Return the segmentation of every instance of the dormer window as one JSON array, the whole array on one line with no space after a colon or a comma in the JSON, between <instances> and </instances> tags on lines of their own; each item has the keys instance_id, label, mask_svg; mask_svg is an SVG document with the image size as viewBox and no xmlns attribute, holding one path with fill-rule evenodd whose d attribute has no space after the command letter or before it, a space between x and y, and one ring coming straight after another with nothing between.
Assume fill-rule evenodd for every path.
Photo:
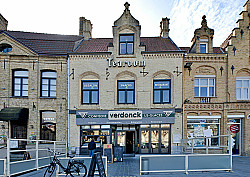
<instances>
[{"instance_id":1,"label":"dormer window","mask_svg":"<svg viewBox=\"0 0 250 177\"><path fill-rule=\"evenodd\" d=\"M208 53L208 39L200 39L200 53Z\"/></svg>"},{"instance_id":2,"label":"dormer window","mask_svg":"<svg viewBox=\"0 0 250 177\"><path fill-rule=\"evenodd\" d=\"M132 34L120 34L119 39L120 53L119 51L120 55L133 54L134 54L134 35Z\"/></svg>"}]
</instances>

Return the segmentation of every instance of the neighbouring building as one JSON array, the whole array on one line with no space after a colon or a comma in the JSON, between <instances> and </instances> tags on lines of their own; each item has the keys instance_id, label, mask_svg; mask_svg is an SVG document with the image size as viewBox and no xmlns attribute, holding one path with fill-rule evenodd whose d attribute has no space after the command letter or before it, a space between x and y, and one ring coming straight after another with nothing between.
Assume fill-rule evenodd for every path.
<instances>
[{"instance_id":1,"label":"neighbouring building","mask_svg":"<svg viewBox=\"0 0 250 177\"><path fill-rule=\"evenodd\" d=\"M125 9L122 15L114 22L113 31L113 38L91 38L92 23L81 16L80 21L80 26L79 33L88 36L86 40L81 43L74 53L69 53L69 70L70 74L69 81L69 122L70 126L69 139L70 148L80 152L82 154L87 153L88 142L92 139L96 141L98 149L102 149L103 144L111 144L115 146L122 146L124 153L175 153L182 136L182 109L183 97L182 93L183 74L183 61L184 51L181 51L169 37L169 18L163 18L161 22L161 37L141 37L141 27L138 20L133 17L130 12L128 3L125 3Z\"/></svg>"},{"instance_id":2,"label":"neighbouring building","mask_svg":"<svg viewBox=\"0 0 250 177\"><path fill-rule=\"evenodd\" d=\"M66 141L67 135L66 131L67 127L67 92L68 88L67 83L68 74L67 57L67 53L72 52L77 45L79 41L83 40L83 36L77 36L35 33L16 31L11 31L7 30L7 22L0 14L0 110L0 128L1 144L4 143L4 138L31 139L54 140Z\"/></svg>"},{"instance_id":3,"label":"neighbouring building","mask_svg":"<svg viewBox=\"0 0 250 177\"><path fill-rule=\"evenodd\" d=\"M201 28L195 30L191 48L181 48L187 51L184 65L185 69L184 74L185 101L184 112L185 125L183 134L187 137L195 137L204 136L206 132L211 132L211 136L225 135L232 134L233 138L233 155L250 155L250 149L250 75L250 32L249 23L250 3L248 0L244 6L245 10L240 15L243 17L237 21L237 28L235 28L223 44L219 47L213 47L213 38L214 30L209 28L205 16L202 18ZM211 138L211 144L215 150L223 150L215 147L222 143L222 139L216 138ZM194 145L199 149L204 148L206 142L197 140Z\"/></svg>"}]
</instances>

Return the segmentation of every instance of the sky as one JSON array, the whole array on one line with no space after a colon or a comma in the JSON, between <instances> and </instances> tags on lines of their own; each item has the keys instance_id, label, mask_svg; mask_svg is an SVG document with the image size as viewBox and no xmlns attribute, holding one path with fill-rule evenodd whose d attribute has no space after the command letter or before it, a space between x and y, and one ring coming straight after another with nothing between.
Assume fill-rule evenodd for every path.
<instances>
[{"instance_id":1,"label":"sky","mask_svg":"<svg viewBox=\"0 0 250 177\"><path fill-rule=\"evenodd\" d=\"M0 0L0 12L4 18L8 20L8 30L54 34L79 35L79 17L84 17L93 23L92 38L112 38L112 27L114 23L122 14L125 8L124 5L127 1L130 5L129 9L132 15L140 22L141 28L141 37L154 37L160 35L160 23L161 19L166 17L170 18L170 38L180 47L190 47L192 38L196 29L201 27L202 16L206 14L208 27L214 29L214 47L218 47L228 36L236 26L236 22L240 17L239 13L243 10L243 6L247 0L69 0L44 0L40 1L36 0Z\"/></svg>"}]
</instances>

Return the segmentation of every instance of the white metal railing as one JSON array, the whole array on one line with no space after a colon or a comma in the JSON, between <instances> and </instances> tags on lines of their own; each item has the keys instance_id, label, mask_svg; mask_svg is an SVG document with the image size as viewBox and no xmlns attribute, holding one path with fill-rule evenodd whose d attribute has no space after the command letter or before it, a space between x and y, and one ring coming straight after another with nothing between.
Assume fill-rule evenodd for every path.
<instances>
[{"instance_id":1,"label":"white metal railing","mask_svg":"<svg viewBox=\"0 0 250 177\"><path fill-rule=\"evenodd\" d=\"M204 137L206 144L205 150L206 154L193 154L167 155L140 155L140 176L142 173L167 172L185 172L187 175L189 171L217 171L221 170L226 171L232 171L232 135L222 135L217 137L221 140L219 141L224 141L224 143L221 142L220 148L225 148L224 155L223 153L217 154L209 154L210 150L214 151L214 147L209 147L209 137ZM194 146L194 142L191 148L193 153Z\"/></svg>"},{"instance_id":2,"label":"white metal railing","mask_svg":"<svg viewBox=\"0 0 250 177\"><path fill-rule=\"evenodd\" d=\"M62 157L66 157L67 153L67 151L66 142L60 141L35 140L20 139L7 139L6 158L6 175L9 176L33 170L39 170L37 169L47 166L50 162L51 157L52 159L52 154L48 153L48 148L59 152L64 155L60 156Z\"/></svg>"}]
</instances>

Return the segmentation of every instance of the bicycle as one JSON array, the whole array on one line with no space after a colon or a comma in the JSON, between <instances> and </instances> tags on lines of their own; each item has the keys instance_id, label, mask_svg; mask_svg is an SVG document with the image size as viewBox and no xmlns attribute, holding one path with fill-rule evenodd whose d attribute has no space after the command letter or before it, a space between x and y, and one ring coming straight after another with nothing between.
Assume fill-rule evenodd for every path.
<instances>
[{"instance_id":1,"label":"bicycle","mask_svg":"<svg viewBox=\"0 0 250 177\"><path fill-rule=\"evenodd\" d=\"M78 161L73 159L69 159L68 163L66 168L62 165L60 161L57 157L56 155L57 153L55 151L51 150L48 147L48 152L50 152L54 154L51 162L47 168L44 174L44 177L51 177L55 170L56 166L57 163L65 173L66 176L77 177L85 177L87 174L87 168L84 164L84 161ZM75 156L70 156L70 158L73 158ZM60 154L59 152L58 154Z\"/></svg>"}]
</instances>

